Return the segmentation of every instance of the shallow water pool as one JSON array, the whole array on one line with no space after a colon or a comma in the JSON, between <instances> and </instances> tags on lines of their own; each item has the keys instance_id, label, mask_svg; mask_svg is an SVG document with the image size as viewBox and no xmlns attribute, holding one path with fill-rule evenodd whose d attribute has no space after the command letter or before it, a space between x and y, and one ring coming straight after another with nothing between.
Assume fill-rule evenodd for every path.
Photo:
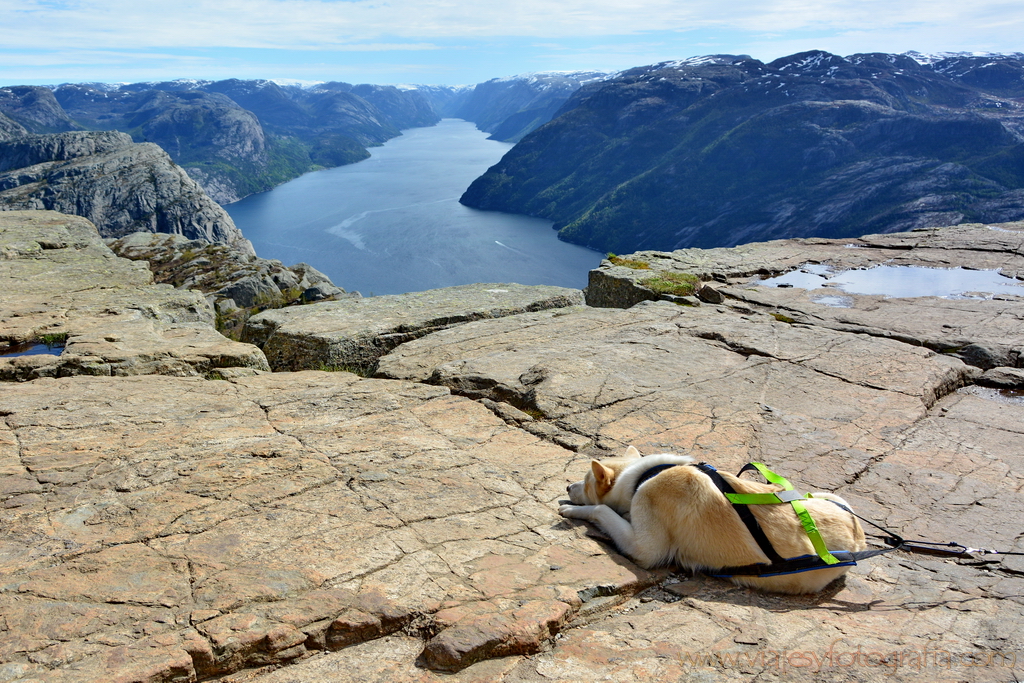
<instances>
[{"instance_id":1,"label":"shallow water pool","mask_svg":"<svg viewBox=\"0 0 1024 683\"><path fill-rule=\"evenodd\" d=\"M1024 296L1024 282L1003 275L997 270L972 270L961 268L946 269L915 266L878 266L867 269L848 270L834 273L826 266L819 264L806 264L799 269L774 278L762 280L758 284L771 287L796 287L811 290L822 288L833 288L849 294L876 295L899 298L931 296L949 298L990 298L998 293ZM828 295L812 299L825 305L848 307L853 301L839 295Z\"/></svg>"}]
</instances>

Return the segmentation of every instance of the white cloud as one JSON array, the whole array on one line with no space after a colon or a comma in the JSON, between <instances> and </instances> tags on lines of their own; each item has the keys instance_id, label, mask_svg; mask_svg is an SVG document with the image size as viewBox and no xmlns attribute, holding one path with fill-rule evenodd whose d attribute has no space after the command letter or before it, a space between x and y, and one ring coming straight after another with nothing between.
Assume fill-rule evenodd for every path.
<instances>
[{"instance_id":1,"label":"white cloud","mask_svg":"<svg viewBox=\"0 0 1024 683\"><path fill-rule=\"evenodd\" d=\"M503 3L474 0L49 0L0 0L0 80L4 83L155 80L180 77L225 78L270 77L367 82L476 82L520 72L566 69L620 70L643 64L711 53L749 54L764 61L809 49L823 49L844 55L856 52L1024 51L1024 3L1016 0L771 0L513 0Z\"/></svg>"},{"instance_id":2,"label":"white cloud","mask_svg":"<svg viewBox=\"0 0 1024 683\"><path fill-rule=\"evenodd\" d=\"M0 0L0 43L7 49L20 49L75 46L120 49L146 47L212 47L322 49L371 49L423 38L478 38L500 36L529 36L545 38L621 35L652 31L709 28L767 33L903 30L913 33L926 29L959 31L976 38L989 34L992 39L1020 35L1024 25L1024 3L999 0L900 0L734 0L726 4L716 0L519 0L503 3L457 0L199 0L140 2L136 0Z\"/></svg>"}]
</instances>

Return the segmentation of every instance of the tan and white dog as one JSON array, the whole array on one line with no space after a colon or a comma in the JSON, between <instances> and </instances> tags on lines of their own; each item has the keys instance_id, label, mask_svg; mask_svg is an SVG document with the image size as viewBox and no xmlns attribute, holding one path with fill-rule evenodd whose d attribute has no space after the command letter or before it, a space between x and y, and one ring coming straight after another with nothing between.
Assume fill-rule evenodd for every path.
<instances>
[{"instance_id":1,"label":"tan and white dog","mask_svg":"<svg viewBox=\"0 0 1024 683\"><path fill-rule=\"evenodd\" d=\"M565 517L587 520L597 525L612 539L617 547L642 567L649 568L675 563L694 570L710 570L769 562L731 504L707 475L695 467L671 467L642 483L634 495L635 484L647 469L662 464L688 465L694 462L689 456L663 454L644 457L630 445L625 456L593 462L584 480L568 486L570 505L562 505L558 511ZM813 498L803 500L829 550L858 552L866 547L864 533L857 519L829 500L847 504L840 497L825 493L815 493ZM790 504L748 506L778 554L785 558L814 555L815 550ZM764 590L788 593L816 593L848 571L848 566L768 577L732 576L734 582ZM761 493L779 491L779 486L742 479L723 472L721 476L739 493Z\"/></svg>"}]
</instances>

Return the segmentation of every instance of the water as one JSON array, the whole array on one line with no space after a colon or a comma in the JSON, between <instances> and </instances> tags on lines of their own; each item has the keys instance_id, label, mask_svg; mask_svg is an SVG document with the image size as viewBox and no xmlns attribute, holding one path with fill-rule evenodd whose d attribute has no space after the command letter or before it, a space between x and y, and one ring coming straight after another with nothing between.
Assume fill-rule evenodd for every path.
<instances>
[{"instance_id":1,"label":"water","mask_svg":"<svg viewBox=\"0 0 1024 683\"><path fill-rule=\"evenodd\" d=\"M884 266L833 273L828 267L818 264L806 264L799 269L778 277L763 280L759 284L775 287L797 287L810 290L826 287L851 294L878 295L895 298L931 296L949 298L988 298L996 294L1024 295L1024 282L1001 275L998 271L981 270L929 268L914 266ZM817 302L829 306L850 307L853 299L839 295L829 294L812 298Z\"/></svg>"},{"instance_id":2,"label":"water","mask_svg":"<svg viewBox=\"0 0 1024 683\"><path fill-rule=\"evenodd\" d=\"M33 343L29 342L6 346L0 353L0 357L14 357L34 355L55 355L59 356L63 352L64 346L60 345L41 343Z\"/></svg>"},{"instance_id":3,"label":"water","mask_svg":"<svg viewBox=\"0 0 1024 683\"><path fill-rule=\"evenodd\" d=\"M586 286L588 271L598 266L603 254L558 240L550 221L517 215L473 210L458 203L458 199L471 182L502 157L512 145L489 140L469 122L446 118L436 127L411 129L380 147L371 149L372 157L356 164L313 173L224 207L261 257L281 260L287 265L305 261L329 276L337 286L366 295L394 294L478 282L513 282L523 284L548 284L579 288Z\"/></svg>"}]
</instances>

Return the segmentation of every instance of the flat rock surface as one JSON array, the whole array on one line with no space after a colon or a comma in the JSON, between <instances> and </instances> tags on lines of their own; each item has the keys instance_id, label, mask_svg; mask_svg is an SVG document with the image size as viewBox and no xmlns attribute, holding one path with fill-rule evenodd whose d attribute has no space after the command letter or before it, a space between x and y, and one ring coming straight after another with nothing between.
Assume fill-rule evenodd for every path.
<instances>
[{"instance_id":1,"label":"flat rock surface","mask_svg":"<svg viewBox=\"0 0 1024 683\"><path fill-rule=\"evenodd\" d=\"M608 551L557 515L557 499L585 459L504 422L480 404L428 385L360 378L349 373L271 373L230 381L164 377L44 379L6 386L0 396L0 471L3 475L0 554L3 681L193 680L256 666L284 663L316 650L337 649L401 630L420 635L418 652L433 668L462 668L477 660L535 651L569 620L651 585L660 577Z\"/></svg>"},{"instance_id":2,"label":"flat rock surface","mask_svg":"<svg viewBox=\"0 0 1024 683\"><path fill-rule=\"evenodd\" d=\"M730 298L750 305L757 310L774 312L797 323L895 339L954 355L979 368L1014 367L1024 363L1024 288L1019 297L1003 295L988 299L951 299L935 297L889 298L883 296L853 294L827 289L777 288L753 285L722 286L719 291ZM842 306L829 305L837 300Z\"/></svg>"},{"instance_id":3,"label":"flat rock surface","mask_svg":"<svg viewBox=\"0 0 1024 683\"><path fill-rule=\"evenodd\" d=\"M0 211L0 278L5 290L0 306L0 340L10 343L32 342L45 338L67 340L61 355L0 357L0 379L30 379L36 377L76 374L113 375L152 374L197 375L223 367L237 366L269 370L262 352L250 345L229 340L214 330L212 309L200 294L152 284L152 275L145 264L116 257L101 241L94 226L86 219L45 211Z\"/></svg>"},{"instance_id":4,"label":"flat rock surface","mask_svg":"<svg viewBox=\"0 0 1024 683\"><path fill-rule=\"evenodd\" d=\"M381 360L380 373L446 385L465 395L503 398L525 410L524 428L587 437L594 448L615 452L631 443L644 452L681 451L733 471L751 459L765 463L804 489L838 490L861 513L910 537L1024 551L1018 525L1024 462L1019 443L1024 404L1017 396L967 384L982 373L956 359L895 340L783 322L766 313L740 313L725 306L680 307L666 302L647 302L627 310L583 309L539 313L471 324L411 342ZM755 674L774 680L817 680L815 674L848 680L919 680L955 671L954 680L1005 680L1008 670L1024 662L1024 640L1018 627L1024 608L1021 558L963 563L900 553L864 561L843 583L815 598L768 597L706 578L685 579L646 595L651 602L631 602L622 614L565 632L551 651L511 665L494 680L673 680L699 670L711 680L746 679ZM942 660L921 653L939 644L955 658ZM879 659L895 652L897 664L880 672ZM992 655L1000 666L971 668ZM856 652L885 653L870 661ZM811 654L818 659L818 673L811 673ZM832 661L821 664L831 646Z\"/></svg>"},{"instance_id":5,"label":"flat rock surface","mask_svg":"<svg viewBox=\"0 0 1024 683\"><path fill-rule=\"evenodd\" d=\"M659 298L642 282L661 272L686 272L694 274L702 281L735 284L795 270L807 263L824 264L836 271L880 265L908 265L941 268L961 267L982 270L1000 269L1009 278L1024 279L1024 222L984 225L976 223L885 234L868 234L864 237L839 240L812 238L755 243L736 247L712 249L682 249L672 252L641 251L620 258L641 263L646 267L628 267L605 260L590 273L590 283L587 289L587 303L592 306L628 307L639 301Z\"/></svg>"},{"instance_id":6,"label":"flat rock surface","mask_svg":"<svg viewBox=\"0 0 1024 683\"><path fill-rule=\"evenodd\" d=\"M405 344L381 360L378 372L385 376L442 384L467 395L505 401L542 417L552 426L593 439L598 448L614 452L634 444L643 452L680 448L680 438L695 455L732 468L751 458L777 462L777 450L805 466L821 456L833 457L851 474L883 448L882 430L913 424L935 400L978 373L958 360L894 341L788 324L764 314L738 315L723 307L686 308L665 302L646 302L627 310L584 308L536 313L473 323ZM820 435L814 439L786 439L809 428Z\"/></svg>"},{"instance_id":7,"label":"flat rock surface","mask_svg":"<svg viewBox=\"0 0 1024 683\"><path fill-rule=\"evenodd\" d=\"M990 371L892 332L901 318L869 334L786 312L799 309L737 298L750 276L723 277L724 303L689 307L658 300L623 309L573 306L470 321L405 341L379 360L375 380L344 372L221 373L228 381L168 376L47 378L1 385L0 406L0 682L206 681L263 683L726 680L811 681L1003 681L1024 679L1024 558L977 553L957 559L897 552L866 560L818 596L765 595L708 577L639 569L583 524L556 515L567 483L581 478L590 460L635 445L644 453L679 451L733 472L749 460L763 462L802 490L836 490L861 514L909 537L1024 553L1019 517L1024 505L1024 410L1014 366ZM986 344L1015 348L1012 307L986 328ZM973 255L953 234L934 234L946 254ZM984 256L1009 263L1011 252L979 243ZM40 240L5 248L5 255L42 250ZM910 299L905 317L944 300ZM950 326L974 309L944 308Z\"/></svg>"},{"instance_id":8,"label":"flat rock surface","mask_svg":"<svg viewBox=\"0 0 1024 683\"><path fill-rule=\"evenodd\" d=\"M262 348L274 370L318 369L327 366L372 369L379 357L399 345L432 332L475 320L501 317L519 313L582 304L582 291L544 285L534 286L503 283L499 284L472 284L404 294L318 303L314 305L267 311L249 319L241 338Z\"/></svg>"}]
</instances>

